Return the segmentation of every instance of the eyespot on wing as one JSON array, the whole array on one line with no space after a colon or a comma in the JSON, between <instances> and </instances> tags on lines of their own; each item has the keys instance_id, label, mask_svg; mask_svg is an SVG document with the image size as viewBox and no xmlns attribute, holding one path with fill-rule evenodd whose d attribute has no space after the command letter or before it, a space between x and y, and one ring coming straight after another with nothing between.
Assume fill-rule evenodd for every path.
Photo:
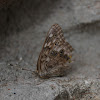
<instances>
[{"instance_id":1,"label":"eyespot on wing","mask_svg":"<svg viewBox=\"0 0 100 100\"><path fill-rule=\"evenodd\" d=\"M50 55L55 57L55 55L56 57L58 53L57 52L57 51L52 51L51 50Z\"/></svg>"}]
</instances>

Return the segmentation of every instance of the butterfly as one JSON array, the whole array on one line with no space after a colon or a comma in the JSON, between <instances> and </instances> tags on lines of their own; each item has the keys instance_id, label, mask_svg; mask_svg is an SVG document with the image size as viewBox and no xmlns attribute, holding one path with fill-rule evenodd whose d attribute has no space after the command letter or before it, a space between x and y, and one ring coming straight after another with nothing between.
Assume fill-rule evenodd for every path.
<instances>
[{"instance_id":1,"label":"butterfly","mask_svg":"<svg viewBox=\"0 0 100 100\"><path fill-rule=\"evenodd\" d=\"M42 78L49 78L55 76L63 76L66 72L67 69L69 69L69 63L71 63L72 53L74 49L72 47L68 42L66 42L64 37L63 34L61 27L57 24L53 24L55 25L52 25L48 32L45 40L41 51L39 55L39 57L37 63L37 71L38 75Z\"/></svg>"}]
</instances>

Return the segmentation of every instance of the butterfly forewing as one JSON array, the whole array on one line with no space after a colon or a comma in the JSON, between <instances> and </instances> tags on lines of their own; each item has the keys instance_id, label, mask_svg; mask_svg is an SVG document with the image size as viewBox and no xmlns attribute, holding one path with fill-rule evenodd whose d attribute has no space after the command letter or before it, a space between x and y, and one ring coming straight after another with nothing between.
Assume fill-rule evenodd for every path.
<instances>
[{"instance_id":1,"label":"butterfly forewing","mask_svg":"<svg viewBox=\"0 0 100 100\"><path fill-rule=\"evenodd\" d=\"M37 72L39 75L41 77L50 76L48 77L53 76L59 76L61 73L61 69L65 68L63 67L66 62L68 62L69 58L70 60L71 53L73 50L72 46L67 42L65 41L61 27L57 24L54 24L54 26L53 24L47 34L46 38L41 51L38 59L37 66ZM56 75L53 75L54 74Z\"/></svg>"}]
</instances>

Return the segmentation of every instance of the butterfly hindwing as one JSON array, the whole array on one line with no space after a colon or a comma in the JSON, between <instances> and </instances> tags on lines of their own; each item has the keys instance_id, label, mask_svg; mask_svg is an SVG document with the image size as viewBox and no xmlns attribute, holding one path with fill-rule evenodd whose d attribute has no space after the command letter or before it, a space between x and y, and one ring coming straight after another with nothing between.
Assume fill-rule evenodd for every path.
<instances>
[{"instance_id":1,"label":"butterfly hindwing","mask_svg":"<svg viewBox=\"0 0 100 100\"><path fill-rule=\"evenodd\" d=\"M61 67L63 67L64 64L70 59L71 53L73 50L72 46L67 42L65 41L61 27L57 24L54 24L54 26L53 24L47 34L46 38L41 51L38 59L37 66L37 71L40 77L45 76L47 76L48 72L50 77L50 74L55 74L51 72L57 72L52 70L56 70L54 69L58 70ZM57 66L61 66L59 67ZM52 71L50 71L51 69Z\"/></svg>"}]
</instances>

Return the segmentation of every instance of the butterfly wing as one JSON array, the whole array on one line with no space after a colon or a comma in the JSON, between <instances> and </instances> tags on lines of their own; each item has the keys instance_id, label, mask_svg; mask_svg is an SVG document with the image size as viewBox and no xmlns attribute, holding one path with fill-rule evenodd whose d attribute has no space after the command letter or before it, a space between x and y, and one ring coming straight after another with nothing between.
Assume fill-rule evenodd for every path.
<instances>
[{"instance_id":1,"label":"butterfly wing","mask_svg":"<svg viewBox=\"0 0 100 100\"><path fill-rule=\"evenodd\" d=\"M63 64L64 64L70 60L71 54L71 53L73 50L72 46L67 42L66 42L64 37L63 34L61 27L57 24L54 24L54 26L53 24L47 34L46 38L41 51L38 59L37 66L37 71L40 76L46 76L48 72L49 74L50 72L50 70L55 68L56 67L60 65L62 68Z\"/></svg>"}]
</instances>

